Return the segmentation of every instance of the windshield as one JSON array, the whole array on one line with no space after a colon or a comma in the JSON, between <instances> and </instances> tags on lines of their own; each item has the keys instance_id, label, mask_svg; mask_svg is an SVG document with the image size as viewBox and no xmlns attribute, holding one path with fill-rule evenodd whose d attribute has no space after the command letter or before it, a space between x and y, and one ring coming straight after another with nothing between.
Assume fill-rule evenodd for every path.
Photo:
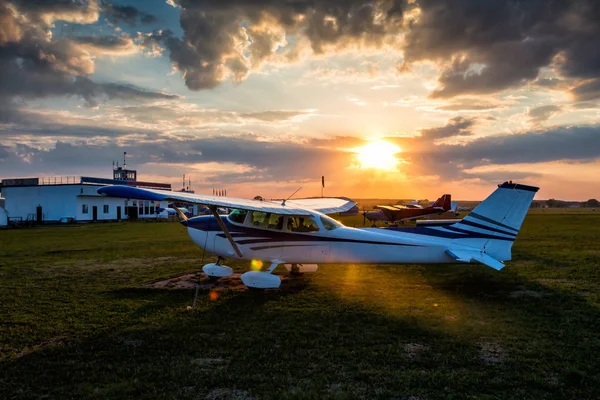
<instances>
[{"instance_id":1,"label":"windshield","mask_svg":"<svg viewBox=\"0 0 600 400\"><path fill-rule=\"evenodd\" d=\"M321 222L323 226L325 229L330 231L343 226L342 224L335 220L325 215L321 215L323 216L320 216Z\"/></svg>"},{"instance_id":2,"label":"windshield","mask_svg":"<svg viewBox=\"0 0 600 400\"><path fill-rule=\"evenodd\" d=\"M235 209L229 214L228 219L232 222L242 224L244 223L246 216L248 212L247 210L241 210Z\"/></svg>"}]
</instances>

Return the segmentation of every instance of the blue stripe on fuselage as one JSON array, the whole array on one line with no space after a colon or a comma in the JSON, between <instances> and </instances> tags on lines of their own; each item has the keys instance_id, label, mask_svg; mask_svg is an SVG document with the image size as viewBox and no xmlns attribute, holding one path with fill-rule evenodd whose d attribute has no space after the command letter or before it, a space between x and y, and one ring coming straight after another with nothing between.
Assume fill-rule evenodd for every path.
<instances>
[{"instance_id":1,"label":"blue stripe on fuselage","mask_svg":"<svg viewBox=\"0 0 600 400\"><path fill-rule=\"evenodd\" d=\"M495 236L472 231L465 230L451 226L445 226L441 227L436 227L442 229L437 229L433 227L420 227L398 228L377 228L380 229L384 229L394 231L401 233L408 233L420 235L437 237L449 239L491 239L509 241L514 241L514 239Z\"/></svg>"},{"instance_id":2,"label":"blue stripe on fuselage","mask_svg":"<svg viewBox=\"0 0 600 400\"><path fill-rule=\"evenodd\" d=\"M355 243L376 244L400 246L422 247L418 245L364 240L325 237L309 233L305 234L301 233L281 232L255 228L233 224L226 217L222 217L223 222L234 238L239 238L243 237L249 239L235 240L239 244L254 244L278 242L338 242ZM204 231L217 232L222 232L214 216L201 216L189 219L183 224L187 227ZM224 238L226 237L224 233L218 233L217 236Z\"/></svg>"}]
</instances>

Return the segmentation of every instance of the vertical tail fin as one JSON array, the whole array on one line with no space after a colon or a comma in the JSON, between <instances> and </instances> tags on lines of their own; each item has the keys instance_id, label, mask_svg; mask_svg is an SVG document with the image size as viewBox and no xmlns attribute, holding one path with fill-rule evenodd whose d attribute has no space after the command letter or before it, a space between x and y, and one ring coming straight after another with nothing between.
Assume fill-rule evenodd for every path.
<instances>
[{"instance_id":1,"label":"vertical tail fin","mask_svg":"<svg viewBox=\"0 0 600 400\"><path fill-rule=\"evenodd\" d=\"M512 245L523 222L532 201L539 188L520 184L515 184L511 181L500 184L496 190L461 221L450 226L453 230L467 234L465 238L455 239L459 243L479 248L483 252L501 261L510 260Z\"/></svg>"},{"instance_id":2,"label":"vertical tail fin","mask_svg":"<svg viewBox=\"0 0 600 400\"><path fill-rule=\"evenodd\" d=\"M449 194L444 194L443 196L436 200L436 202L431 206L434 207L439 207L443 209L445 211L447 211L451 209L451 195Z\"/></svg>"}]
</instances>

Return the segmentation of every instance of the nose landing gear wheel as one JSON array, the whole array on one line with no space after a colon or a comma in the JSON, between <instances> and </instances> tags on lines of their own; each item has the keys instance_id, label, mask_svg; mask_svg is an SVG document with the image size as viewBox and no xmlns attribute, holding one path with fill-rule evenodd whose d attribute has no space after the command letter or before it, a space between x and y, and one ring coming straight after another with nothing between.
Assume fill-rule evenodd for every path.
<instances>
[{"instance_id":1,"label":"nose landing gear wheel","mask_svg":"<svg viewBox=\"0 0 600 400\"><path fill-rule=\"evenodd\" d=\"M220 264L220 262L224 260L220 256L216 263L208 264L204 265L202 269L209 279L209 280L213 281L223 277L228 277L232 276L233 272L231 268Z\"/></svg>"}]
</instances>

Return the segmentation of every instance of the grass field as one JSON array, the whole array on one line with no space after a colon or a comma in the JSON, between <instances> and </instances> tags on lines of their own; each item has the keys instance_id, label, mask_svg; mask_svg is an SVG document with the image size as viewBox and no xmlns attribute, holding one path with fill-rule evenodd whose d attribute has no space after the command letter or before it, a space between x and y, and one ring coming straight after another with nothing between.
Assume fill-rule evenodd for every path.
<instances>
[{"instance_id":1,"label":"grass field","mask_svg":"<svg viewBox=\"0 0 600 400\"><path fill-rule=\"evenodd\" d=\"M481 265L425 266L328 265L305 277L305 285L288 292L221 291L216 299L201 291L196 309L188 310L194 291L140 288L146 282L201 269L203 253L191 244L184 229L177 223L102 224L0 231L0 399L42 398L311 399L381 398L410 399L467 398L600 399L600 213L553 213L536 211L528 216L513 249L513 260L499 273ZM238 272L245 270L245 263L229 263Z\"/></svg>"}]
</instances>

